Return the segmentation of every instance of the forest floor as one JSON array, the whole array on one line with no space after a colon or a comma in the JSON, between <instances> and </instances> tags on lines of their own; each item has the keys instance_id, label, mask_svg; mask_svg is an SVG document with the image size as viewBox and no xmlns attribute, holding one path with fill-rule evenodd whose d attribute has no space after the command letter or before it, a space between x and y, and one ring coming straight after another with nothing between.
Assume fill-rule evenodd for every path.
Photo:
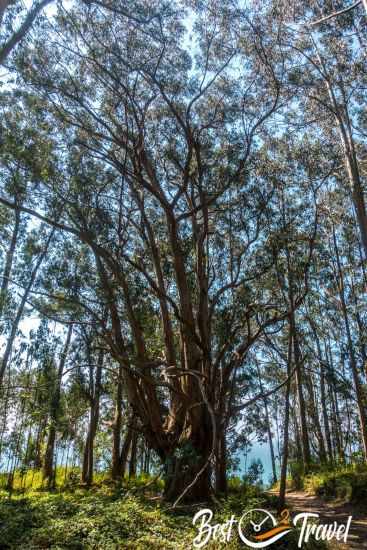
<instances>
[{"instance_id":1,"label":"forest floor","mask_svg":"<svg viewBox=\"0 0 367 550\"><path fill-rule=\"evenodd\" d=\"M188 550L193 548L193 540L198 534L198 529L192 525L193 516L200 508L207 507L209 503L203 503L191 506L183 506L173 512L155 493L142 494L138 488L118 488L103 484L89 488L76 487L69 491L31 491L9 494L0 491L0 550L153 550ZM252 488L231 494L227 498L217 502L214 523L224 524L231 516L240 517L247 511L258 509L270 509L275 500ZM243 550L244 544L234 533L226 543L212 540L205 545L205 550ZM297 548L298 532L295 530L276 545L277 550L293 550ZM311 541L303 546L302 550L325 550L325 545Z\"/></svg>"},{"instance_id":2,"label":"forest floor","mask_svg":"<svg viewBox=\"0 0 367 550\"><path fill-rule=\"evenodd\" d=\"M349 533L347 545L333 541L332 547L339 550L360 549L367 548L367 509L354 506L349 503L342 503L335 501L331 501L327 502L319 497L302 491L292 491L287 494L286 501L293 517L296 513L307 512L319 513L320 517L320 523L331 523L336 520L339 523L346 523L351 514L353 517L351 527Z\"/></svg>"}]
</instances>

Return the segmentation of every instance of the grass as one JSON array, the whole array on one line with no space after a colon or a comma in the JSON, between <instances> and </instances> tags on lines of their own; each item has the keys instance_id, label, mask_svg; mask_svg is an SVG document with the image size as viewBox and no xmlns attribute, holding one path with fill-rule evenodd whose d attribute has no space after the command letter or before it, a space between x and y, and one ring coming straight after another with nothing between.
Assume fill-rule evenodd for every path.
<instances>
[{"instance_id":1,"label":"grass","mask_svg":"<svg viewBox=\"0 0 367 550\"><path fill-rule=\"evenodd\" d=\"M197 533L191 524L194 513L204 506L184 507L174 511L170 510L156 495L154 499L151 486L144 496L142 488L148 479L137 479L119 488L101 481L89 489L76 484L68 489L58 490L50 492L40 488L19 486L19 480L15 477L14 490L11 496L4 490L0 491L0 549L38 550L47 548L55 550L67 549L74 550L117 550L122 549L151 550L187 550L194 547L192 542ZM244 486L229 494L228 498L210 506L215 512L214 523L221 523L229 519L233 513L239 519L246 510L260 507L270 510L275 506L274 500L261 494L257 488ZM298 534L294 532L289 534L276 545L278 550L296 548ZM236 550L245 547L238 537L234 537L224 546L230 550ZM223 542L212 542L205 545L205 550L218 550L224 548ZM325 545L313 543L303 546L307 550L324 549Z\"/></svg>"}]
</instances>

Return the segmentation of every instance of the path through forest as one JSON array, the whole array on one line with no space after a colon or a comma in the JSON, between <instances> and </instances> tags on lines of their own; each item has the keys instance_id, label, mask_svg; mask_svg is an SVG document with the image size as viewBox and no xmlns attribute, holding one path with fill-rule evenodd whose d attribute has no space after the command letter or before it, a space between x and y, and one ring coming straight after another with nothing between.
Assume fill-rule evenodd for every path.
<instances>
[{"instance_id":1,"label":"path through forest","mask_svg":"<svg viewBox=\"0 0 367 550\"><path fill-rule=\"evenodd\" d=\"M336 521L339 523L346 523L350 515L354 516L352 522L348 538L348 545L333 542L332 547L339 550L360 549L367 548L367 511L363 512L357 509L353 506L349 504L342 504L328 503L316 496L310 495L305 492L289 492L286 499L287 505L290 508L292 516L296 513L305 512L311 512L320 514L320 523L329 523Z\"/></svg>"}]
</instances>

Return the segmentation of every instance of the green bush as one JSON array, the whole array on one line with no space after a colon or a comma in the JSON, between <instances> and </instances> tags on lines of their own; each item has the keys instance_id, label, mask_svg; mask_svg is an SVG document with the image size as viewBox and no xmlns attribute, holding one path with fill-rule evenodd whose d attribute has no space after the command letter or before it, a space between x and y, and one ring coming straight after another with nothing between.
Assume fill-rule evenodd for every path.
<instances>
[{"instance_id":1,"label":"green bush","mask_svg":"<svg viewBox=\"0 0 367 550\"><path fill-rule=\"evenodd\" d=\"M298 490L302 490L304 487L303 480L304 472L303 465L300 463L295 461L291 461L289 465L290 474L292 481L292 485L293 489Z\"/></svg>"}]
</instances>

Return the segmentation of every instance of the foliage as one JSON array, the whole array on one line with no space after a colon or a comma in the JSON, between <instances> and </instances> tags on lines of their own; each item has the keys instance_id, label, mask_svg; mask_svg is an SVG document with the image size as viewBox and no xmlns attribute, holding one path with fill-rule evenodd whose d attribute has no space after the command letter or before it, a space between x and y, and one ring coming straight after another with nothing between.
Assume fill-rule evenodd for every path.
<instances>
[{"instance_id":1,"label":"foliage","mask_svg":"<svg viewBox=\"0 0 367 550\"><path fill-rule=\"evenodd\" d=\"M367 467L363 465L350 465L348 466L342 466L336 469L328 469L313 473L304 478L304 486L306 490L330 500L339 500L356 504L365 504L367 500Z\"/></svg>"},{"instance_id":2,"label":"foliage","mask_svg":"<svg viewBox=\"0 0 367 550\"><path fill-rule=\"evenodd\" d=\"M146 499L138 496L130 496L106 487L88 491L80 489L73 493L46 493L29 492L25 495L8 499L4 492L0 501L0 535L3 549L23 548L22 550L45 548L56 550L71 548L75 550L101 550L126 548L141 550L148 548L164 550L186 550L192 547L192 541L196 533L192 525L192 518L196 508L180 509L173 513L166 509L159 501ZM267 505L263 496L231 495L227 501L222 501L216 509L213 522L225 522L232 514L241 515L247 510ZM288 536L277 548L292 550L297 539L297 533ZM243 549L243 544L234 538L225 546L231 550ZM322 549L324 545L311 542L303 547L307 550ZM209 550L218 550L224 546L219 543L212 542L205 547Z\"/></svg>"},{"instance_id":3,"label":"foliage","mask_svg":"<svg viewBox=\"0 0 367 550\"><path fill-rule=\"evenodd\" d=\"M264 468L262 463L260 459L253 459L244 477L244 482L253 485L261 485L263 481Z\"/></svg>"},{"instance_id":4,"label":"foliage","mask_svg":"<svg viewBox=\"0 0 367 550\"><path fill-rule=\"evenodd\" d=\"M297 461L291 461L289 467L290 465L290 475L292 482L292 487L296 490L304 489L303 488L303 482L304 468L303 464Z\"/></svg>"}]
</instances>

